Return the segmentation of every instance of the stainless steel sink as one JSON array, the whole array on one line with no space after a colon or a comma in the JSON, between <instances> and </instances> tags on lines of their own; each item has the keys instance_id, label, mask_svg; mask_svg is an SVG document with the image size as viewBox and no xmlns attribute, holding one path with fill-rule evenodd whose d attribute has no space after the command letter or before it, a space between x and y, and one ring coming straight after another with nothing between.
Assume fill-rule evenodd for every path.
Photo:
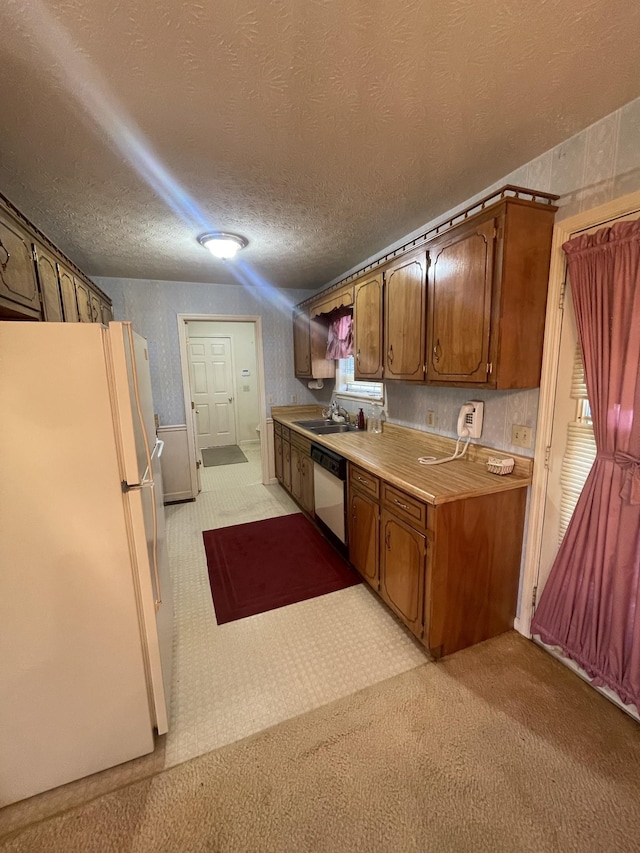
<instances>
[{"instance_id":1,"label":"stainless steel sink","mask_svg":"<svg viewBox=\"0 0 640 853\"><path fill-rule=\"evenodd\" d=\"M315 428L306 427L315 434L322 435L347 432L352 431L357 431L357 427L344 423L334 423L329 425L314 427Z\"/></svg>"},{"instance_id":2,"label":"stainless steel sink","mask_svg":"<svg viewBox=\"0 0 640 853\"><path fill-rule=\"evenodd\" d=\"M328 426L332 426L333 422L329 419L312 419L310 420L306 420L294 422L295 425L311 430L317 427Z\"/></svg>"}]
</instances>

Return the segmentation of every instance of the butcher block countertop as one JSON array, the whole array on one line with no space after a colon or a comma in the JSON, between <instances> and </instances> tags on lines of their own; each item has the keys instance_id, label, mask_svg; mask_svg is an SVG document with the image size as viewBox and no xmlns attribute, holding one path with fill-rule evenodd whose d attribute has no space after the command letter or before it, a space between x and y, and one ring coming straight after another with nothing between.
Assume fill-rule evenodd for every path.
<instances>
[{"instance_id":1,"label":"butcher block countertop","mask_svg":"<svg viewBox=\"0 0 640 853\"><path fill-rule=\"evenodd\" d=\"M458 500L526 487L532 482L533 459L481 446L472 440L463 459L439 465L424 465L417 462L420 456L432 456L440 458L452 455L456 440L438 435L383 422L383 433L377 434L361 431L353 431L328 435L317 435L293 423L297 421L321 417L322 407L315 406L272 407L272 416L274 420L305 437L338 453L347 459L409 494L431 505L438 505ZM502 476L488 472L485 461L491 456L500 458L513 457L516 463L512 473Z\"/></svg>"}]
</instances>

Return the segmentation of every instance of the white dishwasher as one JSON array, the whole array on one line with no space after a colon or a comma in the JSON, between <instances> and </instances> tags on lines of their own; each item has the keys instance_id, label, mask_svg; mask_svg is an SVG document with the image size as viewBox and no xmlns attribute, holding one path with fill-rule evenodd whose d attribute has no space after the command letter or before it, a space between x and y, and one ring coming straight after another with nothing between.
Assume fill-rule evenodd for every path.
<instances>
[{"instance_id":1,"label":"white dishwasher","mask_svg":"<svg viewBox=\"0 0 640 853\"><path fill-rule=\"evenodd\" d=\"M314 465L314 493L315 515L342 543L346 544L345 505L346 479L346 460L338 454L319 445L311 444L311 455Z\"/></svg>"}]
</instances>

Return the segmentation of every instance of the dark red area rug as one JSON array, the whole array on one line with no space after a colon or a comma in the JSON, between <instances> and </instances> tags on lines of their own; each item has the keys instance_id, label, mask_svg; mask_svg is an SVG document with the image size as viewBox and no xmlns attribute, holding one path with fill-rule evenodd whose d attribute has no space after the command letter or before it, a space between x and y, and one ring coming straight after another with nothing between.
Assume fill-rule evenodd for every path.
<instances>
[{"instance_id":1,"label":"dark red area rug","mask_svg":"<svg viewBox=\"0 0 640 853\"><path fill-rule=\"evenodd\" d=\"M261 521L232 526L203 532L210 584L218 624L222 624L342 589L360 583L360 578L303 514L294 514Z\"/></svg>"}]
</instances>

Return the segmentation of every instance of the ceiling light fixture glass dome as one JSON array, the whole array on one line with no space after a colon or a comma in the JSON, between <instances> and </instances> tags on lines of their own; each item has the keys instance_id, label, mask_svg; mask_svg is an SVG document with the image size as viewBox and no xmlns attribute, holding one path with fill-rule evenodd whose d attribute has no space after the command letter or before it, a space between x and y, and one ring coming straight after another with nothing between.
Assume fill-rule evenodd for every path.
<instances>
[{"instance_id":1,"label":"ceiling light fixture glass dome","mask_svg":"<svg viewBox=\"0 0 640 853\"><path fill-rule=\"evenodd\" d=\"M247 246L249 241L238 235L222 232L212 232L203 234L197 237L198 242L212 253L216 257L225 260L233 258L239 250Z\"/></svg>"}]
</instances>

